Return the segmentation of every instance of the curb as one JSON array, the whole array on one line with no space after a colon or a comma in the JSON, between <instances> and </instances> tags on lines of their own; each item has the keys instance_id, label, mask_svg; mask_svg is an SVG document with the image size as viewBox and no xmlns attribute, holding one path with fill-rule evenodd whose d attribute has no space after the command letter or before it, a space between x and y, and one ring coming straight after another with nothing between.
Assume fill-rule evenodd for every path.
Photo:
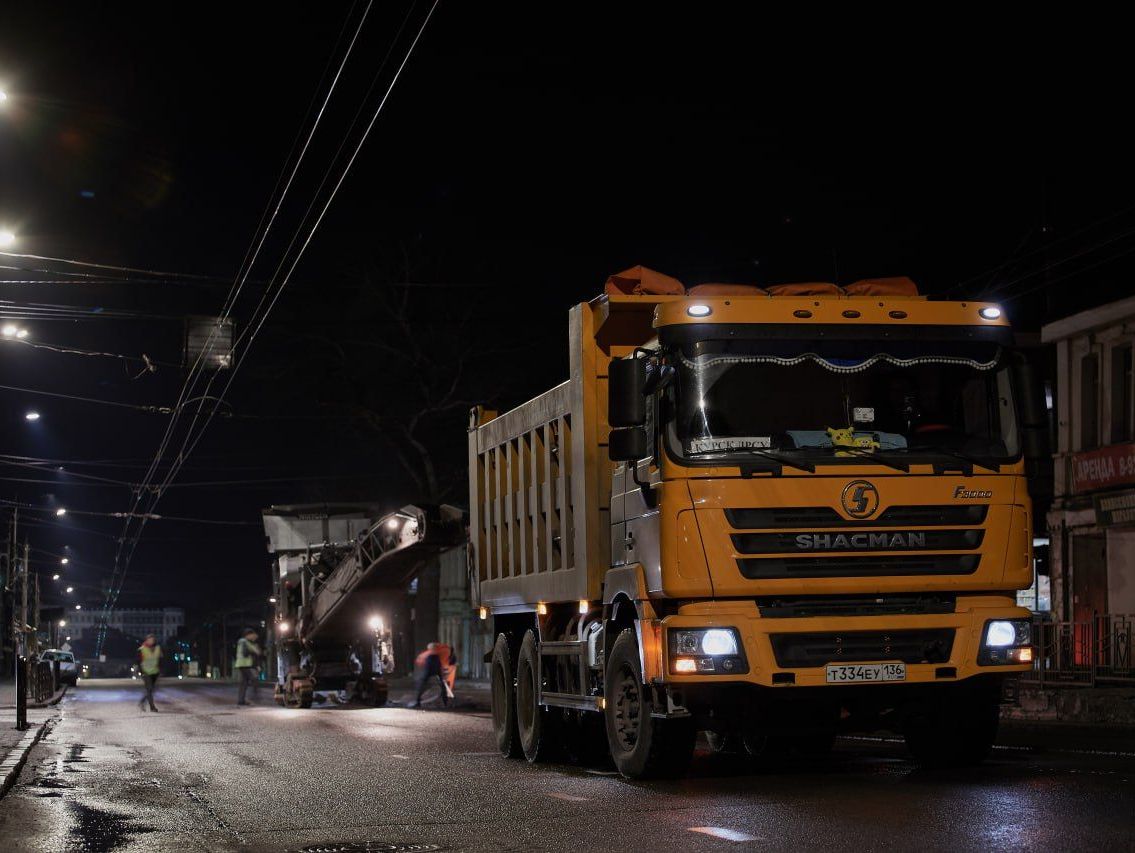
<instances>
[{"instance_id":1,"label":"curb","mask_svg":"<svg viewBox=\"0 0 1135 853\"><path fill-rule=\"evenodd\" d=\"M0 797L4 796L16 781L31 750L41 738L53 720L49 719L27 730L21 739L0 762Z\"/></svg>"}]
</instances>

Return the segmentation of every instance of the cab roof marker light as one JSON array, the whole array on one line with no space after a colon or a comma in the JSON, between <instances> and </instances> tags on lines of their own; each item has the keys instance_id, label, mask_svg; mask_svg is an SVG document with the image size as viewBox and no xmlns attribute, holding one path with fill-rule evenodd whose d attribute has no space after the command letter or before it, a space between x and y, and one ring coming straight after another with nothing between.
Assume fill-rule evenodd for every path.
<instances>
[{"instance_id":1,"label":"cab roof marker light","mask_svg":"<svg viewBox=\"0 0 1135 853\"><path fill-rule=\"evenodd\" d=\"M686 309L689 316L694 317L704 317L708 316L712 313L712 309L707 304L693 304Z\"/></svg>"},{"instance_id":2,"label":"cab roof marker light","mask_svg":"<svg viewBox=\"0 0 1135 853\"><path fill-rule=\"evenodd\" d=\"M986 320L996 320L1002 317L1002 309L997 306L985 306L978 311L980 317Z\"/></svg>"}]
</instances>

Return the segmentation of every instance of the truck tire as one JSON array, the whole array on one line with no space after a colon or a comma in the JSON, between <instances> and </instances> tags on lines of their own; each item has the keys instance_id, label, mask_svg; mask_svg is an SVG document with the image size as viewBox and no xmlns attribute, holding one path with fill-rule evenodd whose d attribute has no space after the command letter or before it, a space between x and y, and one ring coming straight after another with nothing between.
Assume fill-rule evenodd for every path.
<instances>
[{"instance_id":1,"label":"truck tire","mask_svg":"<svg viewBox=\"0 0 1135 853\"><path fill-rule=\"evenodd\" d=\"M519 758L523 754L516 722L515 677L511 649L506 635L502 632L497 638L492 654L491 673L491 704L494 733L498 749L504 757Z\"/></svg>"},{"instance_id":2,"label":"truck tire","mask_svg":"<svg viewBox=\"0 0 1135 853\"><path fill-rule=\"evenodd\" d=\"M634 779L680 775L687 768L693 753L697 732L692 719L653 719L652 692L644 686L635 632L626 628L618 635L608 658L605 675L605 715L610 752L616 767L623 776Z\"/></svg>"},{"instance_id":3,"label":"truck tire","mask_svg":"<svg viewBox=\"0 0 1135 853\"><path fill-rule=\"evenodd\" d=\"M928 768L963 767L979 763L987 757L995 740L999 723L1000 707L996 697L978 695L922 707L908 716L904 730L906 745L917 763Z\"/></svg>"},{"instance_id":4,"label":"truck tire","mask_svg":"<svg viewBox=\"0 0 1135 853\"><path fill-rule=\"evenodd\" d=\"M540 705L538 699L540 692L540 658L535 633L530 629L525 634L521 644L517 662L516 693L516 719L520 742L525 758L531 763L542 762L550 759L559 740L558 733L559 709L549 709Z\"/></svg>"}]
</instances>

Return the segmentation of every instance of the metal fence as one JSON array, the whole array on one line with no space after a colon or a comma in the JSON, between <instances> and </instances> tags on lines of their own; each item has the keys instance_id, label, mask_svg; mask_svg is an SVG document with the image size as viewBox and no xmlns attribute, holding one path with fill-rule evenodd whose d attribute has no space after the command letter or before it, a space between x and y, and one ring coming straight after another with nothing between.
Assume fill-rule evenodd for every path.
<instances>
[{"instance_id":1,"label":"metal fence","mask_svg":"<svg viewBox=\"0 0 1135 853\"><path fill-rule=\"evenodd\" d=\"M34 661L29 664L29 696L35 703L42 703L51 699L54 694L56 683L52 663L48 661Z\"/></svg>"},{"instance_id":2,"label":"metal fence","mask_svg":"<svg viewBox=\"0 0 1135 853\"><path fill-rule=\"evenodd\" d=\"M1024 679L1051 686L1135 685L1135 661L1132 654L1135 641L1135 614L1101 614L1084 621L1055 622L1038 619L1033 623L1033 641L1036 651L1033 671L1024 675Z\"/></svg>"}]
</instances>

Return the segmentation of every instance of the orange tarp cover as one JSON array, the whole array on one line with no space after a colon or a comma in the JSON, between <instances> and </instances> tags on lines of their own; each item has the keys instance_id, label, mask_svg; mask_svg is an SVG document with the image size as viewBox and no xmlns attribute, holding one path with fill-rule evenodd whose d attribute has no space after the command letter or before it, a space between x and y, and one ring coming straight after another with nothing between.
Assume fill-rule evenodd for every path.
<instances>
[{"instance_id":1,"label":"orange tarp cover","mask_svg":"<svg viewBox=\"0 0 1135 853\"><path fill-rule=\"evenodd\" d=\"M609 295L684 295L686 291L684 285L679 280L642 266L638 265L609 277L605 286L605 293Z\"/></svg>"},{"instance_id":2,"label":"orange tarp cover","mask_svg":"<svg viewBox=\"0 0 1135 853\"><path fill-rule=\"evenodd\" d=\"M768 295L768 291L761 287L754 285L727 283L704 283L690 287L687 295L694 296L747 296Z\"/></svg>"},{"instance_id":3,"label":"orange tarp cover","mask_svg":"<svg viewBox=\"0 0 1135 853\"><path fill-rule=\"evenodd\" d=\"M814 283L794 283L768 286L768 292L775 296L781 295L786 296L838 296L843 294L843 290L835 284L822 282Z\"/></svg>"},{"instance_id":4,"label":"orange tarp cover","mask_svg":"<svg viewBox=\"0 0 1135 853\"><path fill-rule=\"evenodd\" d=\"M915 282L909 278L904 276L861 280L845 286L844 290L848 295L861 296L919 296L918 288Z\"/></svg>"}]
</instances>

